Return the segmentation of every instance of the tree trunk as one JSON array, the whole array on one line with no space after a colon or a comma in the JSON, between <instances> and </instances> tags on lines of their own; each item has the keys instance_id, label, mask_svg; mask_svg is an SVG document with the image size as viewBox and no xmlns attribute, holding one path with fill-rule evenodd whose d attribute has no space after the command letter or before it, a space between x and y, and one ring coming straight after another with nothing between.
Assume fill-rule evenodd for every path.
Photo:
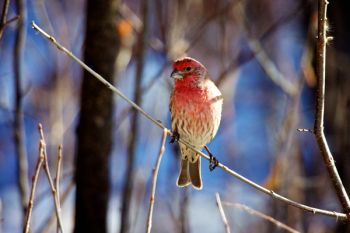
<instances>
[{"instance_id":1,"label":"tree trunk","mask_svg":"<svg viewBox=\"0 0 350 233\"><path fill-rule=\"evenodd\" d=\"M75 232L106 232L107 207L109 194L108 161L112 143L112 118L113 96L112 92L90 75L88 72L84 71L81 93L81 105L80 118L77 129L77 146L76 169L75 177L76 179L76 201ZM114 74L114 65L119 43L115 28L115 23L118 4L117 0L103 0L99 1L87 0L87 8L84 59L89 66L104 77L107 81L112 82Z\"/></svg>"},{"instance_id":2,"label":"tree trunk","mask_svg":"<svg viewBox=\"0 0 350 233\"><path fill-rule=\"evenodd\" d=\"M350 192L350 169L349 171L350 161L349 155L350 143L349 139L350 133L350 126L349 122L350 116L350 91L349 93L350 82L349 78L350 74L349 64L350 52L349 39L350 41L350 32L346 29L348 28L350 4L348 1L330 1L328 8L328 18L330 26L329 36L334 36L334 40L330 42L327 48L328 55L327 59L326 90L325 129L333 149L334 157L338 169L345 188L348 193ZM350 224L340 222L335 232L350 233Z\"/></svg>"}]
</instances>

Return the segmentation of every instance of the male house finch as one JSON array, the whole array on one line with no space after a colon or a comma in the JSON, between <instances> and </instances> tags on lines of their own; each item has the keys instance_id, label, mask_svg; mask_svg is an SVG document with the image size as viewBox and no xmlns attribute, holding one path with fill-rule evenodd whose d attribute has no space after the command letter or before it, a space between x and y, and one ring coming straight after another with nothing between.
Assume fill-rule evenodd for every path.
<instances>
[{"instance_id":1,"label":"male house finch","mask_svg":"<svg viewBox=\"0 0 350 233\"><path fill-rule=\"evenodd\" d=\"M213 139L218 130L221 118L222 106L223 99L220 91L210 79L207 73L207 69L199 62L194 59L189 57L185 57L174 62L171 76L175 81L174 88L170 98L170 108L173 132L182 139L194 146L196 149L200 150ZM202 189L202 184L200 168L200 156L195 152L183 144L180 144L181 158L180 169L180 173L177 180L177 186L183 187L190 184L197 189Z\"/></svg>"}]
</instances>

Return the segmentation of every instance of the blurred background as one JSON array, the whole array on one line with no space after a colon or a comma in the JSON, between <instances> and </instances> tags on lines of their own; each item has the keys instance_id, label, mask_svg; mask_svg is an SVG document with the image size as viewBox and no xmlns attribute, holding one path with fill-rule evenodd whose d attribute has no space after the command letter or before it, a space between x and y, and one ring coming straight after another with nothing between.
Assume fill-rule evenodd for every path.
<instances>
[{"instance_id":1,"label":"blurred background","mask_svg":"<svg viewBox=\"0 0 350 233\"><path fill-rule=\"evenodd\" d=\"M52 0L18 1L0 0L2 12L0 26L0 232L21 232L29 196L31 181L38 155L39 134L37 129L38 123L42 123L46 139L49 164L53 175L56 168L58 145L63 144L63 159L60 188L63 226L66 232L145 232L152 172L160 146L162 131L143 116L135 113L127 103L93 79L75 62L61 52L30 27L33 20L86 63L100 73L157 120L170 128L169 99L173 84L170 75L172 61L184 55L194 57L206 66L210 75L223 94L224 101L221 125L216 138L208 145L219 161L248 178L293 200L319 208L342 212L312 133L298 132L298 128L312 129L314 124L315 68L315 47L317 31L317 1L305 0L286 1L282 0L177 0L83 1ZM232 232L286 232L281 228L230 203L241 203L276 219L301 232L350 232L349 227L333 218L310 214L276 201L218 169L209 172L207 160L202 162L203 190L197 191L191 188L178 188L175 184L179 165L177 145L171 145L168 138L158 177L152 232L225 232L215 198L216 191L220 194ZM331 1L328 9L329 33L334 38L327 47L327 64L325 132L346 190L350 185L350 134L350 78L350 33L348 29L350 5L348 1ZM39 177L31 225L32 232L56 232L56 225L54 207L47 179L42 171Z\"/></svg>"}]
</instances>

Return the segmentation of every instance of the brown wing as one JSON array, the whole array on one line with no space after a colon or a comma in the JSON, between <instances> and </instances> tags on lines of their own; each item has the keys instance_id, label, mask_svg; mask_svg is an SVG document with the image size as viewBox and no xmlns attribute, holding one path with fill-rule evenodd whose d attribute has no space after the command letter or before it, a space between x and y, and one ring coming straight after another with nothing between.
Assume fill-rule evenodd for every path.
<instances>
[{"instance_id":1,"label":"brown wing","mask_svg":"<svg viewBox=\"0 0 350 233\"><path fill-rule=\"evenodd\" d=\"M169 110L171 115L172 129L174 131L176 131L175 126L174 128L173 122L174 118L173 120L172 104L173 100L173 94L175 93L172 92L170 97L169 106Z\"/></svg>"}]
</instances>

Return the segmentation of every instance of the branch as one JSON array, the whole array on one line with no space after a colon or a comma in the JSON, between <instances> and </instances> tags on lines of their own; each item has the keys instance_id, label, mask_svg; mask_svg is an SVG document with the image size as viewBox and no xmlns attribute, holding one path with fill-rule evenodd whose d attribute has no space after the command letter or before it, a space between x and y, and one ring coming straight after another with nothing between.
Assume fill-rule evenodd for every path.
<instances>
[{"instance_id":1,"label":"branch","mask_svg":"<svg viewBox=\"0 0 350 233\"><path fill-rule=\"evenodd\" d=\"M259 40L253 37L246 18L245 13L242 6L242 3L238 3L237 7L235 12L243 27L246 32L248 38L247 42L255 57L257 61L266 74L271 80L276 85L280 87L284 92L290 96L294 96L297 92L297 88L298 86L287 80L284 76L278 69L268 56Z\"/></svg>"},{"instance_id":2,"label":"branch","mask_svg":"<svg viewBox=\"0 0 350 233\"><path fill-rule=\"evenodd\" d=\"M250 51L246 53L242 51L238 54L238 56L232 59L226 69L222 71L217 80L216 81L217 86L221 86L227 77L228 74L238 66L242 66L244 64L248 62L255 57L255 54L250 49ZM301 2L298 7L290 13L282 16L277 21L272 23L269 27L265 29L263 33L257 38L260 42L264 40L277 29L282 25L289 22L290 20L294 19L296 15L306 8L309 3L307 3Z\"/></svg>"},{"instance_id":3,"label":"branch","mask_svg":"<svg viewBox=\"0 0 350 233\"><path fill-rule=\"evenodd\" d=\"M215 194L216 198L216 203L218 207L221 217L225 227L226 233L230 233L231 231L230 232L230 227L227 220L222 204L219 193L217 193Z\"/></svg>"},{"instance_id":4,"label":"branch","mask_svg":"<svg viewBox=\"0 0 350 233\"><path fill-rule=\"evenodd\" d=\"M350 201L347 193L343 185L339 175L331 152L328 145L324 132L324 119L325 97L325 84L326 62L326 46L328 39L326 31L327 27L327 15L326 17L328 1L326 0L318 0L319 7L318 14L318 28L317 51L317 75L318 81L317 81L316 104L316 108L314 128L314 133L321 153L323 157L324 162L326 166L334 188L343 208L344 212L348 215L350 215Z\"/></svg>"},{"instance_id":5,"label":"branch","mask_svg":"<svg viewBox=\"0 0 350 233\"><path fill-rule=\"evenodd\" d=\"M147 228L146 232L149 233L151 232L152 224L153 209L154 205L155 197L156 186L158 174L159 169L163 153L164 153L165 149L165 144L166 138L168 133L166 129L164 129L163 134L162 140L159 152L155 166L153 169L152 188L150 198L150 204L148 214Z\"/></svg>"},{"instance_id":6,"label":"branch","mask_svg":"<svg viewBox=\"0 0 350 233\"><path fill-rule=\"evenodd\" d=\"M57 164L56 173L55 184L56 192L57 204L59 212L61 212L60 194L59 188L60 178L61 167L62 157L62 145L59 145L58 149ZM59 221L60 223L59 215L57 215L57 233L59 232L60 226Z\"/></svg>"},{"instance_id":7,"label":"branch","mask_svg":"<svg viewBox=\"0 0 350 233\"><path fill-rule=\"evenodd\" d=\"M5 0L3 4L2 15L1 13L0 24L0 41L2 36L2 35L4 31L5 27L7 23L7 21L6 23L8 11L10 0Z\"/></svg>"},{"instance_id":8,"label":"branch","mask_svg":"<svg viewBox=\"0 0 350 233\"><path fill-rule=\"evenodd\" d=\"M168 135L172 136L172 132L164 126L160 121L156 120L151 116L122 93L122 92L107 81L100 75L94 71L78 58L74 55L68 50L57 42L55 38L48 34L42 29L32 22L32 27L37 31L43 36L54 44L58 49L62 51L78 63L85 69L89 72L109 89L123 99L143 115L148 119L154 124L163 130L166 130ZM259 185L239 174L222 164L218 162L218 166L227 173L235 177L241 181L266 194L280 201L305 211L317 214L334 217L338 220L348 220L347 214L315 208L305 205L299 203L291 200ZM209 156L195 148L187 142L180 138L179 142L185 145L197 153L205 159L210 161Z\"/></svg>"},{"instance_id":9,"label":"branch","mask_svg":"<svg viewBox=\"0 0 350 233\"><path fill-rule=\"evenodd\" d=\"M36 165L34 177L33 175L32 180L32 184L30 196L28 206L27 212L26 219L23 231L24 233L28 233L30 230L30 224L32 213L33 208L34 204L34 199L37 183L40 171L41 168L44 161L44 154L43 154L45 143L43 140L40 140L39 145L39 154Z\"/></svg>"},{"instance_id":10,"label":"branch","mask_svg":"<svg viewBox=\"0 0 350 233\"><path fill-rule=\"evenodd\" d=\"M72 181L67 185L60 198L60 204L63 205L65 201L66 201L68 196L71 192L75 186L75 184L74 180L70 180ZM57 219L56 215L51 215L48 219L44 224L43 226L38 229L41 229L37 232L49 232L50 228L54 222L55 219ZM40 200L39 197L38 200Z\"/></svg>"},{"instance_id":11,"label":"branch","mask_svg":"<svg viewBox=\"0 0 350 233\"><path fill-rule=\"evenodd\" d=\"M59 194L56 189L49 169L47 153L46 152L46 146L44 146L43 154L44 156L44 170L46 174L51 190L54 201L55 208L57 219L58 225L62 233L64 232L62 222L60 215L61 212L59 198ZM43 142L45 142L45 140L42 126L40 123L39 126L40 137Z\"/></svg>"},{"instance_id":12,"label":"branch","mask_svg":"<svg viewBox=\"0 0 350 233\"><path fill-rule=\"evenodd\" d=\"M272 217L255 210L247 206L242 204L236 203L223 202L223 205L234 207L245 211L254 216L256 216L266 220L272 223L277 226L277 227L282 228L289 232L294 233L300 233L300 232L296 230L277 220Z\"/></svg>"}]
</instances>

